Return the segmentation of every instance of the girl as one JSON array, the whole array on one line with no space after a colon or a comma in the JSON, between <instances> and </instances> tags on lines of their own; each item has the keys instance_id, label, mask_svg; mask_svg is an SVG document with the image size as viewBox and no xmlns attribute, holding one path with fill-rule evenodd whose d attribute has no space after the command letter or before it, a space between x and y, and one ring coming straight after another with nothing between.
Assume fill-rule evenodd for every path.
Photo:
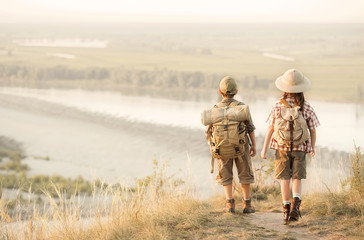
<instances>
[{"instance_id":1,"label":"girl","mask_svg":"<svg viewBox=\"0 0 364 240\"><path fill-rule=\"evenodd\" d=\"M283 203L284 224L288 224L291 221L298 221L300 214L299 208L301 203L301 179L306 179L306 153L310 153L312 157L315 155L316 133L316 129L320 124L314 110L305 99L303 92L309 89L311 84L309 79L304 76L299 70L291 69L286 71L283 75L277 78L275 84L277 88L284 92L280 100L274 103L267 121L269 125L261 155L262 159L266 159L266 155L268 144L270 142L270 148L276 150L275 159L275 178L281 180L281 191ZM289 202L290 194L290 179L292 179L292 192L293 194L292 203Z\"/></svg>"}]
</instances>

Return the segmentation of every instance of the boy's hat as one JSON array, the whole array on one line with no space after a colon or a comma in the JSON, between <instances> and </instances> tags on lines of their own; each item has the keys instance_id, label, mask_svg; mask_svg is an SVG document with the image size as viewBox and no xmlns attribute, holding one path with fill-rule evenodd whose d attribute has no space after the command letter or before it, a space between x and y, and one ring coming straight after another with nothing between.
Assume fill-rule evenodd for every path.
<instances>
[{"instance_id":1,"label":"boy's hat","mask_svg":"<svg viewBox=\"0 0 364 240\"><path fill-rule=\"evenodd\" d=\"M291 93L296 93L303 92L309 89L311 85L311 81L307 78L299 71L295 69L289 69L281 76L276 79L275 84L277 88L284 92Z\"/></svg>"},{"instance_id":2,"label":"boy's hat","mask_svg":"<svg viewBox=\"0 0 364 240\"><path fill-rule=\"evenodd\" d=\"M232 77L228 76L225 76L220 82L220 89L222 93L227 94L235 94L237 90L237 86L236 82Z\"/></svg>"}]
</instances>

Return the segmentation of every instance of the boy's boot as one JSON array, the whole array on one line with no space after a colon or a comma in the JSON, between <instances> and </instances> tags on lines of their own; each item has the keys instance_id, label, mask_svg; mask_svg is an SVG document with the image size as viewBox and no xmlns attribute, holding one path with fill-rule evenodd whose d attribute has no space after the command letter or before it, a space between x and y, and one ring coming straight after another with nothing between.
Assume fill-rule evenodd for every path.
<instances>
[{"instance_id":1,"label":"boy's boot","mask_svg":"<svg viewBox=\"0 0 364 240\"><path fill-rule=\"evenodd\" d=\"M285 204L284 206L283 204L283 209L284 221L284 225L290 224L289 223L290 212L291 204Z\"/></svg>"},{"instance_id":2,"label":"boy's boot","mask_svg":"<svg viewBox=\"0 0 364 240\"><path fill-rule=\"evenodd\" d=\"M247 200L244 200L243 198L243 213L253 213L255 212L255 208L252 206L251 205L251 199Z\"/></svg>"},{"instance_id":3,"label":"boy's boot","mask_svg":"<svg viewBox=\"0 0 364 240\"><path fill-rule=\"evenodd\" d=\"M226 200L226 206L224 210L227 212L234 213L235 213L235 200L233 199L229 199L231 200Z\"/></svg>"},{"instance_id":4,"label":"boy's boot","mask_svg":"<svg viewBox=\"0 0 364 240\"><path fill-rule=\"evenodd\" d=\"M298 197L294 197L292 200L292 205L290 213L289 221L298 221L301 216L299 208L300 208L301 201Z\"/></svg>"}]
</instances>

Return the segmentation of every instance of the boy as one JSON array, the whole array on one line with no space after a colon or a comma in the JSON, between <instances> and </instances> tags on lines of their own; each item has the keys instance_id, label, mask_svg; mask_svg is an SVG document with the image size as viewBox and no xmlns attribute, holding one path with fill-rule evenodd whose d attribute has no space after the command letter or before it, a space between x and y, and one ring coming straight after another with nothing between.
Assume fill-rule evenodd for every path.
<instances>
[{"instance_id":1,"label":"boy","mask_svg":"<svg viewBox=\"0 0 364 240\"><path fill-rule=\"evenodd\" d=\"M233 168L234 162L238 171L238 177L243 190L243 213L254 213L256 209L251 205L250 192L250 184L254 183L254 178L251 161L250 157L254 157L256 154L255 129L249 111L246 121L239 122L238 134L241 139L239 140L240 146L235 148L238 158L223 159L219 157L219 149L217 149L213 138L215 124L208 125L207 136L209 143L211 152L218 160L217 166L218 170L216 180L219 185L223 185L226 198L226 204L225 211L233 213L235 212L235 201L232 195ZM221 80L219 91L223 98L221 102L215 105L213 108L219 108L229 106L236 106L245 105L245 104L234 99L234 96L238 93L236 81L228 75ZM251 142L251 146L249 146L249 139L247 139L247 134L249 135Z\"/></svg>"}]
</instances>

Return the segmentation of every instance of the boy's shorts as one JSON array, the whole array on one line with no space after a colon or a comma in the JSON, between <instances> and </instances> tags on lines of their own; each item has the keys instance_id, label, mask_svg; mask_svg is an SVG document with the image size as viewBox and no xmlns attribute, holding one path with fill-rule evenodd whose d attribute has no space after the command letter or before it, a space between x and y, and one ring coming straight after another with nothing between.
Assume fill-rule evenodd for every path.
<instances>
[{"instance_id":1,"label":"boy's shorts","mask_svg":"<svg viewBox=\"0 0 364 240\"><path fill-rule=\"evenodd\" d=\"M278 179L288 180L292 178L293 179L305 179L306 177L306 152L304 151L291 151L293 152L279 151L277 149L275 156L275 178Z\"/></svg>"},{"instance_id":2,"label":"boy's shorts","mask_svg":"<svg viewBox=\"0 0 364 240\"><path fill-rule=\"evenodd\" d=\"M226 160L224 160L218 159L217 164L217 170L218 170L216 178L217 184L225 186L225 185L229 185L232 184L233 180L233 169L234 161L238 172L238 177L241 184L249 184L254 183L254 176L250 157L249 152L246 147L245 153L241 156L243 161L241 161L237 158Z\"/></svg>"}]
</instances>

